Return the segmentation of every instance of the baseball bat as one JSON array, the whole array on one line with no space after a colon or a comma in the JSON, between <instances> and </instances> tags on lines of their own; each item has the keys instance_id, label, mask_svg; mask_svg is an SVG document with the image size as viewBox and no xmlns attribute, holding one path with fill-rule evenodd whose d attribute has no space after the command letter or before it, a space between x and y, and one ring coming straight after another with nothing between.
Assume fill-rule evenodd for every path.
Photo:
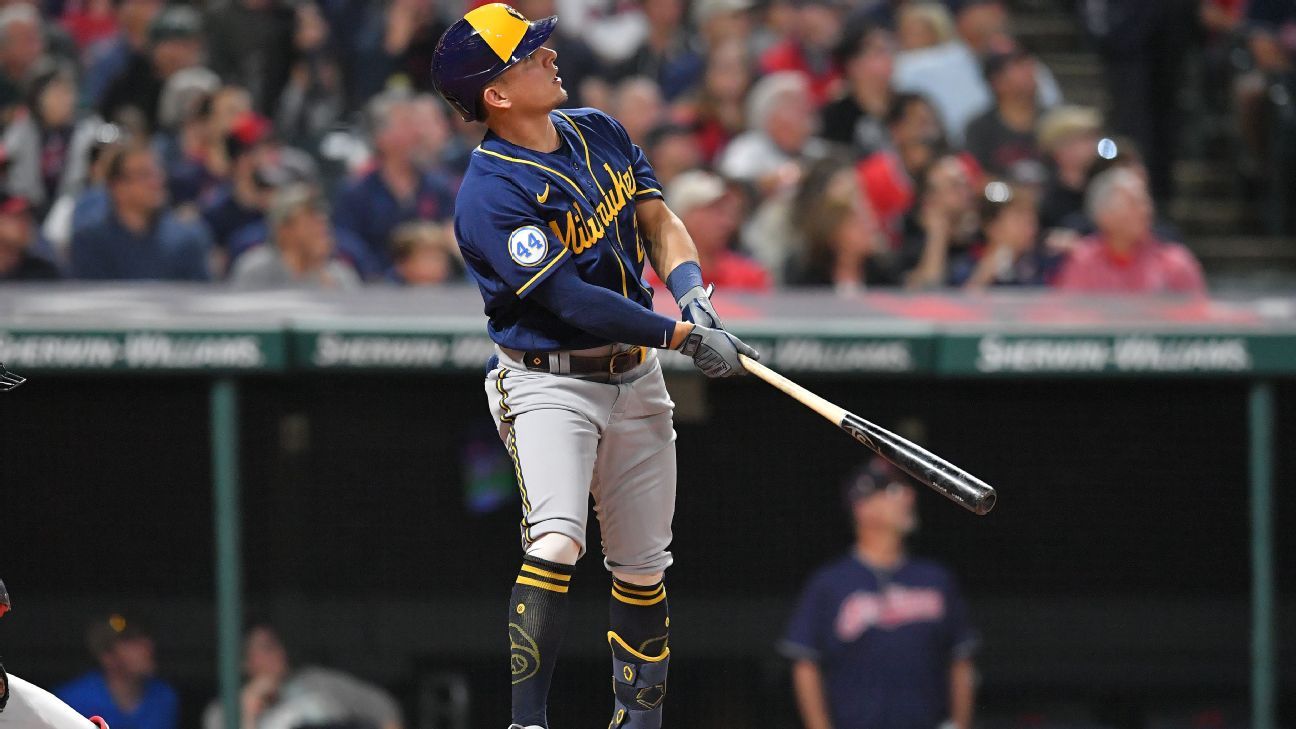
<instances>
[{"instance_id":1,"label":"baseball bat","mask_svg":"<svg viewBox=\"0 0 1296 729\"><path fill-rule=\"evenodd\" d=\"M810 391L760 363L740 353L739 359L748 371L827 419L861 443L917 480L978 515L985 515L994 507L997 495L993 488L975 476L908 440L864 419Z\"/></svg>"}]
</instances>

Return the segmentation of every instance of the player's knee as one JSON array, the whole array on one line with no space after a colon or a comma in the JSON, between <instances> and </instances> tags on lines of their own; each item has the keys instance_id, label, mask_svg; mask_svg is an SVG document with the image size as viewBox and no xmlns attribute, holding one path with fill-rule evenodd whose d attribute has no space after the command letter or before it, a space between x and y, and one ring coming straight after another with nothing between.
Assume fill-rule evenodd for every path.
<instances>
[{"instance_id":1,"label":"player's knee","mask_svg":"<svg viewBox=\"0 0 1296 729\"><path fill-rule=\"evenodd\" d=\"M620 581L635 585L646 586L652 586L657 584L664 579L664 572L657 572L649 574L635 574L613 569L612 572L613 577Z\"/></svg>"},{"instance_id":2,"label":"player's knee","mask_svg":"<svg viewBox=\"0 0 1296 729\"><path fill-rule=\"evenodd\" d=\"M559 564L574 565L580 556L581 548L577 542L566 535L555 533L542 534L525 549L527 555Z\"/></svg>"}]
</instances>

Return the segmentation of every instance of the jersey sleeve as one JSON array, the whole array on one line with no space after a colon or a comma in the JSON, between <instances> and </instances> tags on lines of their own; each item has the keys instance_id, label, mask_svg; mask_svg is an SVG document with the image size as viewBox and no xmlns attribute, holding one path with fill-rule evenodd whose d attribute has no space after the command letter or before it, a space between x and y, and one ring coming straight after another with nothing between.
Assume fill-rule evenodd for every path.
<instances>
[{"instance_id":1,"label":"jersey sleeve","mask_svg":"<svg viewBox=\"0 0 1296 729\"><path fill-rule=\"evenodd\" d=\"M821 580L817 574L805 587L795 607L784 635L778 646L778 650L784 657L794 660L804 660L819 661L826 647L826 636L830 623L828 599Z\"/></svg>"},{"instance_id":2,"label":"jersey sleeve","mask_svg":"<svg viewBox=\"0 0 1296 729\"><path fill-rule=\"evenodd\" d=\"M525 298L569 256L570 252L542 220L539 214L514 184L500 177L491 177L479 181L460 195L455 220L455 233L462 247L487 263L493 272L520 298Z\"/></svg>"}]
</instances>

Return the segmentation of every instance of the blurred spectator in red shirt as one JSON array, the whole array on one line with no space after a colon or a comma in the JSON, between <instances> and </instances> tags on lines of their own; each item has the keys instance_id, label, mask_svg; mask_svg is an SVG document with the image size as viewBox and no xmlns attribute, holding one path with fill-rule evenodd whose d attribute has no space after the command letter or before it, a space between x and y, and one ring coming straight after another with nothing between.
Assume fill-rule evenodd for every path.
<instances>
[{"instance_id":1,"label":"blurred spectator in red shirt","mask_svg":"<svg viewBox=\"0 0 1296 729\"><path fill-rule=\"evenodd\" d=\"M59 278L60 274L56 265L35 253L34 248L37 242L29 205L26 200L0 193L0 281L50 280Z\"/></svg>"},{"instance_id":2,"label":"blurred spectator in red shirt","mask_svg":"<svg viewBox=\"0 0 1296 729\"><path fill-rule=\"evenodd\" d=\"M79 50L84 50L97 41L114 34L117 29L114 0L69 0L64 5L60 21Z\"/></svg>"},{"instance_id":3,"label":"blurred spectator in red shirt","mask_svg":"<svg viewBox=\"0 0 1296 729\"><path fill-rule=\"evenodd\" d=\"M753 79L752 69L745 46L739 42L727 42L711 48L708 57L702 85L695 97L680 105L682 120L694 128L704 159L712 164L731 139L743 132L746 126L745 115L746 98Z\"/></svg>"},{"instance_id":4,"label":"blurred spectator in red shirt","mask_svg":"<svg viewBox=\"0 0 1296 729\"><path fill-rule=\"evenodd\" d=\"M765 196L794 184L799 173L796 163L821 147L813 137L818 122L810 98L810 90L805 75L796 72L784 71L763 77L753 88L748 98L747 120L748 130L733 140L722 154L717 166L719 171L728 178L752 184Z\"/></svg>"},{"instance_id":5,"label":"blurred spectator in red shirt","mask_svg":"<svg viewBox=\"0 0 1296 729\"><path fill-rule=\"evenodd\" d=\"M841 75L833 56L833 51L838 43L844 15L843 2L831 0L793 0L796 10L791 37L765 51L760 57L760 70L764 74L786 71L795 71L805 74L809 81L810 98L816 107L823 106L836 92Z\"/></svg>"},{"instance_id":6,"label":"blurred spectator in red shirt","mask_svg":"<svg viewBox=\"0 0 1296 729\"><path fill-rule=\"evenodd\" d=\"M845 89L841 96L824 107L821 114L823 122L822 137L828 141L852 145L860 155L872 154L887 143L886 118L895 96L891 83L894 66L895 42L893 35L881 26L857 23L848 27L836 53L837 62L845 71Z\"/></svg>"},{"instance_id":7,"label":"blurred spectator in red shirt","mask_svg":"<svg viewBox=\"0 0 1296 729\"><path fill-rule=\"evenodd\" d=\"M925 169L945 147L945 139L936 110L926 98L917 94L901 93L895 97L886 117L890 145L862 160L857 167L860 182L883 229L894 234L898 232L899 222L913 203L915 179L921 170Z\"/></svg>"},{"instance_id":8,"label":"blurred spectator in red shirt","mask_svg":"<svg viewBox=\"0 0 1296 729\"><path fill-rule=\"evenodd\" d=\"M1059 288L1070 291L1120 293L1153 293L1160 292L1205 293L1205 284L1200 265L1190 252L1180 244L1163 242L1152 233L1153 205L1146 181L1131 169L1116 168L1100 174L1091 184L1085 204L1098 229L1096 235L1080 243L1064 264L1057 282Z\"/></svg>"},{"instance_id":9,"label":"blurred spectator in red shirt","mask_svg":"<svg viewBox=\"0 0 1296 729\"><path fill-rule=\"evenodd\" d=\"M1040 112L1036 99L1035 61L1032 55L1018 48L1008 52L991 54L985 61L984 74L995 98L994 104L987 111L970 122L965 132L966 148L990 174L1006 177L1018 165L1026 164L1038 166L1040 158L1035 131Z\"/></svg>"},{"instance_id":10,"label":"blurred spectator in red shirt","mask_svg":"<svg viewBox=\"0 0 1296 729\"><path fill-rule=\"evenodd\" d=\"M683 222L696 247L704 281L727 291L764 291L770 289L770 277L760 265L729 248L741 224L740 201L728 188L721 178L703 171L692 171L681 174L666 190L666 200L672 210ZM651 280L654 286L660 286L660 278Z\"/></svg>"},{"instance_id":11,"label":"blurred spectator in red shirt","mask_svg":"<svg viewBox=\"0 0 1296 729\"><path fill-rule=\"evenodd\" d=\"M829 158L812 166L805 176L791 206L792 224L800 235L803 246L790 265L787 282L795 286L832 286L839 294L862 290L869 283L879 283L878 269L886 266L886 262L877 259L888 255L888 245L860 188L852 166L840 159Z\"/></svg>"}]
</instances>

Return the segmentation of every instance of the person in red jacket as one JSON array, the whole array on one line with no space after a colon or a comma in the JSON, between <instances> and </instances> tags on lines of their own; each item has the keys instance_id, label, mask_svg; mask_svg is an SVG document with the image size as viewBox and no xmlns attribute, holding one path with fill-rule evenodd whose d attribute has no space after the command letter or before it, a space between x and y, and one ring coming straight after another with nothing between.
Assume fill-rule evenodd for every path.
<instances>
[{"instance_id":1,"label":"person in red jacket","mask_svg":"<svg viewBox=\"0 0 1296 729\"><path fill-rule=\"evenodd\" d=\"M1153 206L1146 181L1133 171L1125 168L1115 168L1098 175L1090 185L1086 205L1099 233L1079 243L1065 262L1057 280L1057 286L1063 290L1093 293L1154 293L1165 292L1205 294L1205 282L1200 265L1190 251L1180 244L1160 241L1152 232Z\"/></svg>"},{"instance_id":2,"label":"person in red jacket","mask_svg":"<svg viewBox=\"0 0 1296 729\"><path fill-rule=\"evenodd\" d=\"M729 247L741 224L740 201L720 177L707 172L696 170L680 174L666 189L666 201L682 221L692 237L697 248L704 281L726 291L768 291L771 286L770 276L761 265ZM655 275L649 275L649 284L659 288L664 286Z\"/></svg>"},{"instance_id":3,"label":"person in red jacket","mask_svg":"<svg viewBox=\"0 0 1296 729\"><path fill-rule=\"evenodd\" d=\"M809 80L812 99L817 109L836 95L841 82L841 70L832 53L839 42L844 15L843 2L831 0L794 0L797 7L791 36L766 50L761 56L759 65L762 76L781 71L796 71L805 74Z\"/></svg>"}]
</instances>

